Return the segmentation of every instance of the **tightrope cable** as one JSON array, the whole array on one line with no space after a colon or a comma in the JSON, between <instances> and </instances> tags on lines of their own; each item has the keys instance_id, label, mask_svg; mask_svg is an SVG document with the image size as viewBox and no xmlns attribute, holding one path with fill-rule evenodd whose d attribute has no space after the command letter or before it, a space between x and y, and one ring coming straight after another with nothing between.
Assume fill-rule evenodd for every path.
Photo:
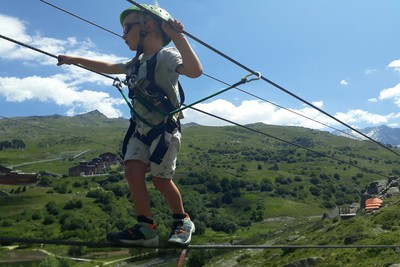
<instances>
[{"instance_id":1,"label":"tightrope cable","mask_svg":"<svg viewBox=\"0 0 400 267\"><path fill-rule=\"evenodd\" d=\"M66 13L77 18L86 22L92 25L108 32L122 38L122 36L97 24L83 18L74 14L73 13L59 7L52 4L48 2L43 0L38 0L50 6Z\"/></svg>"},{"instance_id":2,"label":"tightrope cable","mask_svg":"<svg viewBox=\"0 0 400 267\"><path fill-rule=\"evenodd\" d=\"M397 152L377 141L358 130L342 121L306 100L300 97L293 93L276 83L270 80L263 76L259 77L261 79L287 94L308 105L350 129L373 142L400 157L400 153ZM215 48L189 33L184 30L183 29L182 33L204 46L233 63L251 73L255 75L257 74L257 72L244 65L225 54ZM134 1L130 0L125 0L128 2L140 8L144 12L149 15L166 22L166 20L160 16L147 10L147 9L140 4Z\"/></svg>"},{"instance_id":3,"label":"tightrope cable","mask_svg":"<svg viewBox=\"0 0 400 267\"><path fill-rule=\"evenodd\" d=\"M324 153L316 151L306 147L297 144L266 133L260 131L241 124L232 121L216 115L207 112L194 107L190 107L192 109L207 115L243 128L256 133L272 138L281 142L289 144L298 148L300 148L313 153L319 156L325 157L354 167L363 171L367 173L372 173L386 178L389 179L390 177L382 174L373 170L371 170L361 167L350 162L345 161L334 157Z\"/></svg>"},{"instance_id":4,"label":"tightrope cable","mask_svg":"<svg viewBox=\"0 0 400 267\"><path fill-rule=\"evenodd\" d=\"M320 156L326 157L342 163L347 164L368 173L373 173L386 178L390 178L389 177L378 172L361 167L354 164L331 156L324 153L315 151L311 149L282 139L256 130L241 124L232 121L213 114L207 112L196 108L191 105L189 108L226 122L230 123L248 130L259 133L263 135L294 146L308 151ZM34 50L52 57L57 57L51 54L41 50L4 36L0 34L0 37L23 46ZM114 84L118 89L123 96L124 94L122 91L121 84L118 79L119 78L114 78L110 76L102 74L109 78L114 80ZM134 108L130 104L126 99L126 97L124 97L128 104L131 109ZM257 72L256 75L258 77L261 75ZM98 73L90 69L86 69L93 72ZM75 66L83 67L79 65ZM182 106L188 106L183 104Z\"/></svg>"},{"instance_id":5,"label":"tightrope cable","mask_svg":"<svg viewBox=\"0 0 400 267\"><path fill-rule=\"evenodd\" d=\"M261 97L251 93L238 87L233 87L237 90L253 97L280 108L297 115L312 121L319 124L337 131L342 133L348 136L362 140L360 137L347 133L341 130L324 123L316 120L296 111L292 110L280 105ZM230 85L230 84L217 78L203 72L203 75L218 82L226 85Z\"/></svg>"},{"instance_id":6,"label":"tightrope cable","mask_svg":"<svg viewBox=\"0 0 400 267\"><path fill-rule=\"evenodd\" d=\"M341 130L311 118L303 114L294 111L284 107L272 102L253 94L249 93L249 92L239 88L235 88L244 93L271 104L288 111L305 118L340 132L348 136L351 136L357 139L362 140L360 137L349 133L347 133ZM49 5L55 8L73 16L81 20L89 23L97 27L113 34L117 36L122 37L122 36L114 32L99 25L70 12L62 8L58 7L43 0L38 0ZM193 39L201 43L215 52L226 58L230 61L233 61L238 64L242 67L242 65L231 58L223 54L219 50L214 51L214 48L203 42L189 33L183 32ZM229 84L211 76L203 72L203 75L227 85ZM137 6L141 7L139 4ZM245 69L247 67L243 66ZM262 79L262 75L260 78Z\"/></svg>"},{"instance_id":7,"label":"tightrope cable","mask_svg":"<svg viewBox=\"0 0 400 267\"><path fill-rule=\"evenodd\" d=\"M180 249L184 248L191 249L264 249L262 250L269 249L369 249L373 248L378 249L398 249L400 245L247 245L225 244L205 244L182 246L172 244L146 247L135 245L110 243L104 242L90 242L84 241L62 240L55 240L12 237L0 237L0 245L10 245L15 243L32 244L49 244L56 245L79 246L83 246L95 248L117 247L124 248L151 249Z\"/></svg>"}]
</instances>

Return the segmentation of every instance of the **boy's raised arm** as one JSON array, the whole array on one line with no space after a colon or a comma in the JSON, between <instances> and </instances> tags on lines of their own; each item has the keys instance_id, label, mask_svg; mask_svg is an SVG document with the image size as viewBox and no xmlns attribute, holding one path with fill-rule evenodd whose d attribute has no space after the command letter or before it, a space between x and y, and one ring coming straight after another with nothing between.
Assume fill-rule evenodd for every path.
<instances>
[{"instance_id":1,"label":"boy's raised arm","mask_svg":"<svg viewBox=\"0 0 400 267\"><path fill-rule=\"evenodd\" d=\"M69 65L70 64L78 64L83 66L87 68L101 73L112 74L122 74L123 72L122 70L119 66L119 64L105 62L88 59L84 58L65 55L59 55L58 57L58 61L57 65L59 66L65 64Z\"/></svg>"},{"instance_id":2,"label":"boy's raised arm","mask_svg":"<svg viewBox=\"0 0 400 267\"><path fill-rule=\"evenodd\" d=\"M181 74L187 76L191 78L195 78L199 77L202 73L202 66L200 61L194 51L191 47L183 33L182 34L183 26L178 20L169 20L168 23L163 22L162 27L163 31L169 36L181 54L183 63L177 67L176 71Z\"/></svg>"}]
</instances>

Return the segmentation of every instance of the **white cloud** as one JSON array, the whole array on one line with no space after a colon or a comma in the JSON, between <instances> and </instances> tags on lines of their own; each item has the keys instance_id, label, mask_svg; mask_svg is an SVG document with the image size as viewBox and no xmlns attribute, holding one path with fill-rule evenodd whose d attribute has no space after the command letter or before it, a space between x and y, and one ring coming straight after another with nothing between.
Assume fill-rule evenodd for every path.
<instances>
[{"instance_id":1,"label":"white cloud","mask_svg":"<svg viewBox=\"0 0 400 267\"><path fill-rule=\"evenodd\" d=\"M15 102L23 102L29 100L35 100L43 102L52 102L58 105L70 108L70 116L72 111L78 109L85 112L97 109L108 117L119 117L123 114L115 107L124 103L123 99L117 99L113 98L107 93L88 90L79 91L77 87L74 87L58 79L52 77L44 78L36 76L23 78L9 77L0 77L0 96L5 97L6 101Z\"/></svg>"},{"instance_id":2,"label":"white cloud","mask_svg":"<svg viewBox=\"0 0 400 267\"><path fill-rule=\"evenodd\" d=\"M391 68L392 68L396 71L400 71L400 59L396 60L395 60L390 63L389 63L388 67Z\"/></svg>"},{"instance_id":3,"label":"white cloud","mask_svg":"<svg viewBox=\"0 0 400 267\"><path fill-rule=\"evenodd\" d=\"M387 115L383 115L375 114L362 110L359 109L355 110L351 110L345 113L341 112L335 113L335 117L342 121L343 121L348 124L353 123L367 122L367 123L375 125L386 123L390 120L394 118L395 114L391 113Z\"/></svg>"},{"instance_id":4,"label":"white cloud","mask_svg":"<svg viewBox=\"0 0 400 267\"><path fill-rule=\"evenodd\" d=\"M197 104L195 108L205 111L241 124L246 124L260 122L267 124L299 126L311 128L321 129L325 127L325 126L283 109L279 108L272 104L257 100L244 101L239 105L237 106L226 100L218 99L208 103ZM204 125L211 125L216 126L229 125L229 123L211 117L191 109L186 109L184 112L185 118L184 123L195 122ZM320 121L326 120L326 116L313 108L310 107L306 107L298 110L291 110L293 111L314 119ZM312 103L315 105L321 107L323 103L322 101Z\"/></svg>"},{"instance_id":5,"label":"white cloud","mask_svg":"<svg viewBox=\"0 0 400 267\"><path fill-rule=\"evenodd\" d=\"M322 108L323 106L323 101L316 101L311 103L313 104L313 105L319 108Z\"/></svg>"},{"instance_id":6,"label":"white cloud","mask_svg":"<svg viewBox=\"0 0 400 267\"><path fill-rule=\"evenodd\" d=\"M399 128L400 126L400 124L398 123L393 123L386 125L392 128Z\"/></svg>"},{"instance_id":7,"label":"white cloud","mask_svg":"<svg viewBox=\"0 0 400 267\"><path fill-rule=\"evenodd\" d=\"M327 125L334 127L340 124L340 123L330 118L313 108L306 106L300 109L289 109L293 112L279 108L274 105L258 100L243 101L240 105L236 106L228 101L222 99L218 99L211 102L196 105L195 108L205 111L241 124L248 124L257 122L261 122L267 124L278 125L297 126L316 129L328 129ZM351 110L345 113L340 111L333 116L355 128L359 128L355 125L361 123L366 123L376 125L388 123L393 119L400 118L400 114L392 114L385 115L375 114L362 110ZM183 123L195 122L204 125L219 126L230 125L230 124L193 110L188 109L184 111L185 118ZM323 101L312 102L317 107L322 108ZM318 123L322 121L325 125ZM306 117L311 118L312 120L305 118Z\"/></svg>"},{"instance_id":8,"label":"white cloud","mask_svg":"<svg viewBox=\"0 0 400 267\"><path fill-rule=\"evenodd\" d=\"M367 100L369 101L368 102L372 103L376 103L378 101L377 98L371 98Z\"/></svg>"},{"instance_id":9,"label":"white cloud","mask_svg":"<svg viewBox=\"0 0 400 267\"><path fill-rule=\"evenodd\" d=\"M348 85L348 81L344 80L341 80L340 83L342 85L346 85L344 86Z\"/></svg>"},{"instance_id":10,"label":"white cloud","mask_svg":"<svg viewBox=\"0 0 400 267\"><path fill-rule=\"evenodd\" d=\"M64 106L69 108L67 114L71 115L92 110L97 109L108 117L119 117L123 114L116 108L125 102L121 99L117 99L113 98L107 93L87 89L87 83L92 83L91 87L93 88L97 85L108 85L112 89L112 80L103 76L75 66L64 65L60 67L56 67L57 60L53 57L44 54L24 47L2 39L0 39L0 59L7 60L16 60L21 61L23 65L35 67L39 65L51 65L58 69L60 74L54 75L50 77L44 77L34 76L21 78L13 77L0 77L0 96L11 102L22 102L30 100L34 100L44 102L51 102L57 105ZM32 36L26 33L25 22L21 21L17 18L0 14L0 30L1 34L31 46L39 49L52 55L65 54L90 58L97 60L109 62L118 62L129 60L112 54L102 54L96 51L96 45L89 39L81 41L74 37L70 37L65 40L44 37L37 33Z\"/></svg>"},{"instance_id":11,"label":"white cloud","mask_svg":"<svg viewBox=\"0 0 400 267\"><path fill-rule=\"evenodd\" d=\"M381 91L379 96L379 100L385 100L394 99L394 103L399 107L400 107L400 83L395 86L391 88L387 88Z\"/></svg>"},{"instance_id":12,"label":"white cloud","mask_svg":"<svg viewBox=\"0 0 400 267\"><path fill-rule=\"evenodd\" d=\"M400 97L400 84L397 84L397 85L391 88L387 88L381 91L379 97L380 100L390 99L393 98Z\"/></svg>"}]
</instances>

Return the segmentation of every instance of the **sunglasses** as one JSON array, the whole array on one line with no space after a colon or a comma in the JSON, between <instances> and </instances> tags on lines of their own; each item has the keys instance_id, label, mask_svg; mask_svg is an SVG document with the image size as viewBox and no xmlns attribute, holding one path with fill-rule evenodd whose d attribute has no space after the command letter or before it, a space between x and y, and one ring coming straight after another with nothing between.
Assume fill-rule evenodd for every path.
<instances>
[{"instance_id":1,"label":"sunglasses","mask_svg":"<svg viewBox=\"0 0 400 267\"><path fill-rule=\"evenodd\" d=\"M137 22L133 23L127 23L123 25L123 33L124 35L128 34L128 33L134 25L140 24L140 22Z\"/></svg>"}]
</instances>

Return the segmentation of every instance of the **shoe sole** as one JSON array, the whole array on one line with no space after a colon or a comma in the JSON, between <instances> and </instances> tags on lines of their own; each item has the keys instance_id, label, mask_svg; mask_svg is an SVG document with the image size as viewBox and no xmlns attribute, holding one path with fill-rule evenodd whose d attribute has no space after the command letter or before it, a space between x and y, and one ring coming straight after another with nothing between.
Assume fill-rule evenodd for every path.
<instances>
[{"instance_id":1,"label":"shoe sole","mask_svg":"<svg viewBox=\"0 0 400 267\"><path fill-rule=\"evenodd\" d=\"M143 240L132 240L118 239L115 237L111 235L107 235L107 239L109 242L118 244L137 245L147 247L159 246L159 240L158 236L151 239Z\"/></svg>"}]
</instances>

